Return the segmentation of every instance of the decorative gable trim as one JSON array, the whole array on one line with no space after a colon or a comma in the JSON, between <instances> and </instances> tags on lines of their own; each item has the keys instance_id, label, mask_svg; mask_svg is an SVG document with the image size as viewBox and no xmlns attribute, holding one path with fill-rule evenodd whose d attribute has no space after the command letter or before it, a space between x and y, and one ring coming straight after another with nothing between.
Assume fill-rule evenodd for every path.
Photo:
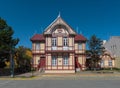
<instances>
[{"instance_id":1,"label":"decorative gable trim","mask_svg":"<svg viewBox=\"0 0 120 88\"><path fill-rule=\"evenodd\" d=\"M52 32L56 27L61 26L65 28L69 33L69 34L76 35L76 32L63 20L59 15L49 26L45 29L44 34L52 34Z\"/></svg>"}]
</instances>

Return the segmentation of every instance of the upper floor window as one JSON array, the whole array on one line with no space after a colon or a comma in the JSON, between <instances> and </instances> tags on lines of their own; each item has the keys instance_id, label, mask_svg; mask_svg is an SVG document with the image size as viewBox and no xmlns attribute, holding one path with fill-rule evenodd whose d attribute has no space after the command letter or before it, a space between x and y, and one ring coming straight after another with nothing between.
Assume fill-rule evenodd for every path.
<instances>
[{"instance_id":1,"label":"upper floor window","mask_svg":"<svg viewBox=\"0 0 120 88\"><path fill-rule=\"evenodd\" d=\"M52 46L56 46L56 38L52 38Z\"/></svg>"},{"instance_id":2,"label":"upper floor window","mask_svg":"<svg viewBox=\"0 0 120 88\"><path fill-rule=\"evenodd\" d=\"M40 43L36 43L35 49L38 50L40 50Z\"/></svg>"},{"instance_id":3,"label":"upper floor window","mask_svg":"<svg viewBox=\"0 0 120 88\"><path fill-rule=\"evenodd\" d=\"M65 37L63 39L63 46L68 46L68 39L69 38Z\"/></svg>"},{"instance_id":4,"label":"upper floor window","mask_svg":"<svg viewBox=\"0 0 120 88\"><path fill-rule=\"evenodd\" d=\"M82 50L82 43L78 43L78 49L81 50Z\"/></svg>"}]
</instances>

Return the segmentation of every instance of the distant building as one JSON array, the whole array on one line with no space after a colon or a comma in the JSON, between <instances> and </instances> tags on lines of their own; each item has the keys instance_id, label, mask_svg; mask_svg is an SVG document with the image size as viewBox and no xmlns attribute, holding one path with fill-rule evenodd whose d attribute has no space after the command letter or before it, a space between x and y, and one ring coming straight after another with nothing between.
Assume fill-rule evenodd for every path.
<instances>
[{"instance_id":1,"label":"distant building","mask_svg":"<svg viewBox=\"0 0 120 88\"><path fill-rule=\"evenodd\" d=\"M83 35L79 34L78 34L62 19L60 15L44 30L43 34L36 34L31 38L32 44L33 63L33 67L35 67L37 69L44 69L45 73L74 73L79 70L85 70L86 68L85 64L86 62L86 57L85 53L86 47L86 39Z\"/></svg>"},{"instance_id":2,"label":"distant building","mask_svg":"<svg viewBox=\"0 0 120 88\"><path fill-rule=\"evenodd\" d=\"M106 50L102 56L101 54L101 58L100 62L101 68L111 68L115 67L115 58L107 51Z\"/></svg>"},{"instance_id":3,"label":"distant building","mask_svg":"<svg viewBox=\"0 0 120 88\"><path fill-rule=\"evenodd\" d=\"M118 68L120 68L120 36L112 36L107 42L106 40L106 44L105 42L103 46L105 47L106 52L107 52L110 54L106 57L110 56L112 59L113 57L112 62L112 66ZM110 58L108 61L109 64L110 60L109 62Z\"/></svg>"}]
</instances>

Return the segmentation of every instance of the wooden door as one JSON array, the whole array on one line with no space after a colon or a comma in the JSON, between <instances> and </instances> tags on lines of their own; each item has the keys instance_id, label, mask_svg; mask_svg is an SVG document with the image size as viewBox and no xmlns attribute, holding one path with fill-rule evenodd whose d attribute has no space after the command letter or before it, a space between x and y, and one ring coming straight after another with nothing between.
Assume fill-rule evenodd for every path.
<instances>
[{"instance_id":1,"label":"wooden door","mask_svg":"<svg viewBox=\"0 0 120 88\"><path fill-rule=\"evenodd\" d=\"M40 60L40 68L45 68L45 58L41 57Z\"/></svg>"}]
</instances>

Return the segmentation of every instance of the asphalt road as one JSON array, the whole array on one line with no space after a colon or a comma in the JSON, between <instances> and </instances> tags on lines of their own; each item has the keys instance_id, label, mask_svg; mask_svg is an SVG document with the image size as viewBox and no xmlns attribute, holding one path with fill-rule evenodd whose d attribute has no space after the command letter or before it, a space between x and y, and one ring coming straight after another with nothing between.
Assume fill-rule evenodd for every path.
<instances>
[{"instance_id":1,"label":"asphalt road","mask_svg":"<svg viewBox=\"0 0 120 88\"><path fill-rule=\"evenodd\" d=\"M82 80L78 79L80 80L18 80L20 81L16 80L0 80L0 88L120 88L120 80L100 80L92 79L94 80L80 79Z\"/></svg>"}]
</instances>

